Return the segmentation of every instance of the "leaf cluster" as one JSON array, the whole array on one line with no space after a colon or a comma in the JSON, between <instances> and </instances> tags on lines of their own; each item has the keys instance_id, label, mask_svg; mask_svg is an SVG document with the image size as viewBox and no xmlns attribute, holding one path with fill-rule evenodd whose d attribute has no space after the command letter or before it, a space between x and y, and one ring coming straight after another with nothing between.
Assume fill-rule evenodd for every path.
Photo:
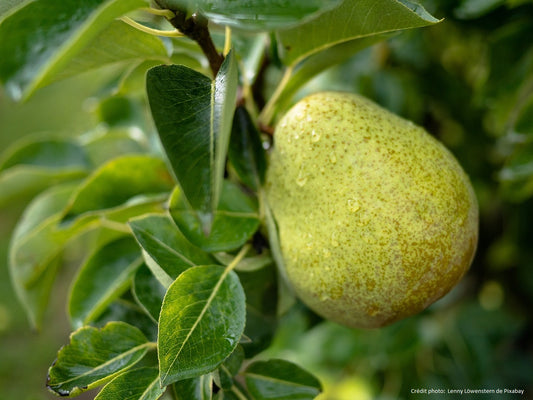
<instances>
[{"instance_id":1,"label":"leaf cluster","mask_svg":"<svg viewBox=\"0 0 533 400\"><path fill-rule=\"evenodd\" d=\"M100 0L74 1L38 0L27 2L9 2L0 7L0 79L7 94L17 100L26 100L41 87L96 69L111 69L114 75L98 107L102 126L80 137L41 136L24 139L5 152L0 160L0 205L27 196L32 197L13 234L9 252L9 267L15 289L33 326L40 327L55 280L62 271L63 255L78 244L88 249L68 292L68 315L74 332L48 372L47 388L60 396L73 396L103 385L96 399L158 399L166 393L178 399L313 399L323 388L317 378L297 365L282 359L265 359L262 352L270 346L279 319L298 305L283 279L275 225L262 193L272 127L300 89L319 73L350 58L354 53L401 30L431 25L439 22L419 5L405 0L356 1L350 0L307 1L190 1ZM138 109L149 110L157 132L145 123L139 124Z\"/></svg>"}]
</instances>

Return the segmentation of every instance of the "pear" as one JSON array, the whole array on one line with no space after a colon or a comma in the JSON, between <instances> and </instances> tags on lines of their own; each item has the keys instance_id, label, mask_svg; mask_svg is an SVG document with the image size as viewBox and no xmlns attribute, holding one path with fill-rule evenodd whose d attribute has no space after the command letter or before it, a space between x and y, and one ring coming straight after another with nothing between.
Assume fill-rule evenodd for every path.
<instances>
[{"instance_id":1,"label":"pear","mask_svg":"<svg viewBox=\"0 0 533 400\"><path fill-rule=\"evenodd\" d=\"M467 271L474 257L478 236L478 207L476 197L468 177L450 151L423 129L358 95L338 92L322 92L308 96L294 105L278 123L270 156L265 187L268 202L278 227L280 247L286 275L296 294L307 306L326 319L351 327L364 328L381 327L421 311L450 291Z\"/></svg>"}]
</instances>

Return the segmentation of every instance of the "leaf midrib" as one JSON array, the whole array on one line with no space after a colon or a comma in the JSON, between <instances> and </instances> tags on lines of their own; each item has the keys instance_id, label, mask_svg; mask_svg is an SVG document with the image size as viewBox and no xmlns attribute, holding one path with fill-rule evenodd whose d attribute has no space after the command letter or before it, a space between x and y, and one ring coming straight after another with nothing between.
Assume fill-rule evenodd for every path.
<instances>
[{"instance_id":1,"label":"leaf midrib","mask_svg":"<svg viewBox=\"0 0 533 400\"><path fill-rule=\"evenodd\" d=\"M140 345L134 347L116 357L113 358L100 365L97 367L69 379L59 382L55 384L50 384L50 386L59 388L60 387L95 373L95 372L99 371L115 362L117 362L131 354L143 349L144 347L147 350L152 347L156 347L154 342L147 342ZM124 369L129 367L130 365L124 367L105 377L104 378L111 376ZM98 382L102 379L100 379L92 383Z\"/></svg>"}]
</instances>

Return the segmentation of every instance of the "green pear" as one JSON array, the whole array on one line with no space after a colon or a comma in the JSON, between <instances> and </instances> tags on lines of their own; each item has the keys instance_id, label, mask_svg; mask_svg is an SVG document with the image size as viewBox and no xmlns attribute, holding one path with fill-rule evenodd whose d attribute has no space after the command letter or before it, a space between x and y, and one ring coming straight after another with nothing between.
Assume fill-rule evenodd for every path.
<instances>
[{"instance_id":1,"label":"green pear","mask_svg":"<svg viewBox=\"0 0 533 400\"><path fill-rule=\"evenodd\" d=\"M468 270L474 256L478 237L478 205L470 181L453 155L439 142L420 127L384 109L367 99L353 94L334 92L323 92L306 97L289 110L276 126L265 186L268 202L278 226L279 241L286 274L297 296L314 311L327 319L352 327L371 328L383 326L421 311L451 290Z\"/></svg>"}]
</instances>

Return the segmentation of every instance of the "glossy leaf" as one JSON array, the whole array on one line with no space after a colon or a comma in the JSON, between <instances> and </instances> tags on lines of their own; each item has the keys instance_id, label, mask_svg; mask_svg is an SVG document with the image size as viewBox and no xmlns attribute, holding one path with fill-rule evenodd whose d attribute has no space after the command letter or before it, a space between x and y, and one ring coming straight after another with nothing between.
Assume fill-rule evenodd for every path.
<instances>
[{"instance_id":1,"label":"glossy leaf","mask_svg":"<svg viewBox=\"0 0 533 400\"><path fill-rule=\"evenodd\" d=\"M233 377L238 374L245 357L244 351L241 346L237 346L233 353L229 356L219 368L218 371L219 380L217 383L222 389L226 390L230 390L234 385Z\"/></svg>"},{"instance_id":2,"label":"glossy leaf","mask_svg":"<svg viewBox=\"0 0 533 400\"><path fill-rule=\"evenodd\" d=\"M59 351L56 362L49 369L47 385L49 389L61 396L75 396L86 390L88 390L103 384L114 378L119 373L130 367L139 361L153 345L146 338L137 328L122 322L111 322L101 329L87 326L79 329L70 335L70 343Z\"/></svg>"},{"instance_id":3,"label":"glossy leaf","mask_svg":"<svg viewBox=\"0 0 533 400\"><path fill-rule=\"evenodd\" d=\"M33 256L38 254L39 250L32 247L26 248L23 243L35 233L40 231L42 226L48 226L56 220L58 214L66 204L76 186L73 185L58 185L42 193L31 202L18 222L12 237L9 250L9 270L15 290L29 317L32 326L38 326L46 307L58 265L58 251L43 259ZM40 263L40 281L29 282L37 263ZM49 272L42 274L43 270Z\"/></svg>"},{"instance_id":4,"label":"glossy leaf","mask_svg":"<svg viewBox=\"0 0 533 400\"><path fill-rule=\"evenodd\" d=\"M87 175L91 166L87 153L81 146L69 139L25 139L6 152L0 161L0 205L12 200L19 196L26 194L35 194L48 187L61 182L81 178Z\"/></svg>"},{"instance_id":5,"label":"glossy leaf","mask_svg":"<svg viewBox=\"0 0 533 400\"><path fill-rule=\"evenodd\" d=\"M272 110L268 111L272 114L265 117L264 123L270 123L274 115L279 111L285 112L292 103L294 95L308 83L312 79L327 69L346 61L356 53L378 42L390 37L392 34L377 34L371 36L347 41L332 45L318 52L312 54L299 62L293 69L287 82L283 87L279 95L271 99L271 104Z\"/></svg>"},{"instance_id":6,"label":"glossy leaf","mask_svg":"<svg viewBox=\"0 0 533 400\"><path fill-rule=\"evenodd\" d=\"M159 372L157 368L144 367L142 368L129 370L115 378L102 389L95 398L95 400L158 400L163 394L166 388L161 388L159 378Z\"/></svg>"},{"instance_id":7,"label":"glossy leaf","mask_svg":"<svg viewBox=\"0 0 533 400\"><path fill-rule=\"evenodd\" d=\"M25 2L25 0L3 0L0 4L0 20L6 15L13 12Z\"/></svg>"},{"instance_id":8,"label":"glossy leaf","mask_svg":"<svg viewBox=\"0 0 533 400\"><path fill-rule=\"evenodd\" d=\"M202 74L183 66L176 65L155 67L147 72L147 92L154 121L167 157L188 202L200 220L204 232L209 232L220 195L235 103L238 80L237 66L231 51L223 63L214 81Z\"/></svg>"},{"instance_id":9,"label":"glossy leaf","mask_svg":"<svg viewBox=\"0 0 533 400\"><path fill-rule=\"evenodd\" d=\"M243 83L250 86L254 84L261 68L261 64L265 57L265 48L268 44L269 37L267 33L249 34L251 33L236 31L232 33L232 41L235 51L238 56L240 70ZM221 46L223 42L221 39Z\"/></svg>"},{"instance_id":10,"label":"glossy leaf","mask_svg":"<svg viewBox=\"0 0 533 400\"><path fill-rule=\"evenodd\" d=\"M60 224L64 207L78 187L67 184L54 187L38 196L30 204L17 225L10 244L9 253L9 268L15 290L19 298L24 306L33 326L39 326L47 301L50 292L58 257L67 245L84 234L91 232L104 232L103 228L109 223L118 222L120 226L133 216L149 212L161 211L163 199L157 198L141 198L138 203L100 212L96 212L78 219L73 223L65 227Z\"/></svg>"},{"instance_id":11,"label":"glossy leaf","mask_svg":"<svg viewBox=\"0 0 533 400\"><path fill-rule=\"evenodd\" d=\"M235 270L239 272L252 272L256 271L273 264L273 260L270 253L267 249L263 249L262 253L250 256L243 259L238 265ZM233 254L221 252L214 255L217 260L224 265L228 265L234 258Z\"/></svg>"},{"instance_id":12,"label":"glossy leaf","mask_svg":"<svg viewBox=\"0 0 533 400\"><path fill-rule=\"evenodd\" d=\"M251 188L257 191L263 182L266 169L266 158L265 153L259 133L245 107L241 106L235 110L228 154L229 159L233 167L242 181Z\"/></svg>"},{"instance_id":13,"label":"glossy leaf","mask_svg":"<svg viewBox=\"0 0 533 400\"><path fill-rule=\"evenodd\" d=\"M189 379L184 379L174 383L173 386L177 400L211 400L213 391L212 389L213 381L212 373Z\"/></svg>"},{"instance_id":14,"label":"glossy leaf","mask_svg":"<svg viewBox=\"0 0 533 400\"><path fill-rule=\"evenodd\" d=\"M131 220L129 224L136 239L142 248L157 265L163 270L162 272L166 275L163 279L159 276L161 282L166 288L168 281L173 282L182 272L191 267L198 265L213 264L213 258L202 250L190 243L167 215L155 214L144 216Z\"/></svg>"},{"instance_id":15,"label":"glossy leaf","mask_svg":"<svg viewBox=\"0 0 533 400\"><path fill-rule=\"evenodd\" d=\"M132 277L142 262L140 250L134 239L130 237L125 237L106 244L94 252L80 269L73 283L70 293L68 308L72 326L78 328L91 322L97 318L113 300L117 298L130 286Z\"/></svg>"},{"instance_id":16,"label":"glossy leaf","mask_svg":"<svg viewBox=\"0 0 533 400\"><path fill-rule=\"evenodd\" d=\"M251 358L270 345L277 327L277 315L278 291L276 270L275 265L271 264L261 269L247 272L239 270L238 274L246 296L246 310L247 320L245 330L245 336L250 340L241 344L244 350L247 358ZM245 258L239 265L245 262Z\"/></svg>"},{"instance_id":17,"label":"glossy leaf","mask_svg":"<svg viewBox=\"0 0 533 400\"><path fill-rule=\"evenodd\" d=\"M259 225L259 217L257 207L254 201L241 191L240 187L225 180L218 208L214 214L214 219L210 235L206 236L201 226L196 219L193 211L187 205L180 190L174 190L170 200L170 213L176 224L187 239L192 243L207 252L224 251L233 250L243 245L255 232Z\"/></svg>"},{"instance_id":18,"label":"glossy leaf","mask_svg":"<svg viewBox=\"0 0 533 400\"><path fill-rule=\"evenodd\" d=\"M56 74L50 77L49 81L56 81L80 74L89 70L117 63L126 63L131 64L147 60L158 60L160 63L165 62L169 62L170 58L164 45L160 38L137 30L121 21L113 21L93 39L87 44L84 50L68 61L68 64Z\"/></svg>"},{"instance_id":19,"label":"glossy leaf","mask_svg":"<svg viewBox=\"0 0 533 400\"><path fill-rule=\"evenodd\" d=\"M306 400L312 400L321 393L321 384L313 375L294 364L284 360L273 359L268 361L258 361L251 364L246 370L244 374L248 390L256 400L289 400L293 399Z\"/></svg>"},{"instance_id":20,"label":"glossy leaf","mask_svg":"<svg viewBox=\"0 0 533 400\"><path fill-rule=\"evenodd\" d=\"M151 270L146 265L142 265L136 272L133 283L133 293L136 300L151 318L156 322L158 321L161 308L166 289L155 277Z\"/></svg>"},{"instance_id":21,"label":"glossy leaf","mask_svg":"<svg viewBox=\"0 0 533 400\"><path fill-rule=\"evenodd\" d=\"M93 165L100 165L108 162L115 158L130 154L139 154L147 152L147 145L144 141L143 137L139 138L139 130L136 128L114 128L103 132L99 131L87 137L87 142L83 145Z\"/></svg>"},{"instance_id":22,"label":"glossy leaf","mask_svg":"<svg viewBox=\"0 0 533 400\"><path fill-rule=\"evenodd\" d=\"M182 379L194 378L215 370L233 351L237 345L243 332L245 323L245 302L244 293L237 276L234 272L229 272L220 266L200 266L189 269L181 274L169 288L165 297L161 311L159 323L158 349L162 384L167 385Z\"/></svg>"},{"instance_id":23,"label":"glossy leaf","mask_svg":"<svg viewBox=\"0 0 533 400\"><path fill-rule=\"evenodd\" d=\"M239 2L228 0L201 0L192 2L188 0L165 0L160 2L172 9L188 9L192 11L198 11L217 24L228 25L236 28L250 30L271 30L289 27L310 19L321 12L333 8L339 4L340 0L255 0L243 2Z\"/></svg>"},{"instance_id":24,"label":"glossy leaf","mask_svg":"<svg viewBox=\"0 0 533 400\"><path fill-rule=\"evenodd\" d=\"M87 178L74 195L65 213L64 220L70 222L79 215L90 212L112 209L133 201L138 196L145 195L157 195L167 193L174 187L174 183L162 160L153 156L143 155L126 155L112 160L102 166Z\"/></svg>"},{"instance_id":25,"label":"glossy leaf","mask_svg":"<svg viewBox=\"0 0 533 400\"><path fill-rule=\"evenodd\" d=\"M132 10L146 5L146 0L89 0L82 2L75 0L68 0L57 2L39 0L27 3L15 12L6 16L0 23L0 51L3 55L0 59L0 81L4 83L7 92L15 99L26 98L48 81L67 64L69 60L77 55L104 29L116 18Z\"/></svg>"},{"instance_id":26,"label":"glossy leaf","mask_svg":"<svg viewBox=\"0 0 533 400\"><path fill-rule=\"evenodd\" d=\"M426 12L420 4L406 0L343 0L342 4L337 7L302 25L278 32L277 36L279 43L279 53L285 65L295 65L305 57L339 43L372 35L405 29L427 26L439 21Z\"/></svg>"},{"instance_id":27,"label":"glossy leaf","mask_svg":"<svg viewBox=\"0 0 533 400\"><path fill-rule=\"evenodd\" d=\"M109 323L119 321L126 323L137 328L146 336L148 340L155 343L157 340L157 325L152 318L148 316L144 310L134 301L127 298L127 291L122 297L111 303L92 325L96 327L103 327ZM148 364L149 366L153 366L157 364L157 362L154 364Z\"/></svg>"},{"instance_id":28,"label":"glossy leaf","mask_svg":"<svg viewBox=\"0 0 533 400\"><path fill-rule=\"evenodd\" d=\"M82 147L71 140L67 139L48 139L24 140L6 153L0 162L0 172L18 165L31 165L43 168L53 168L70 167L75 166L79 168L86 168L90 167L87 155Z\"/></svg>"},{"instance_id":29,"label":"glossy leaf","mask_svg":"<svg viewBox=\"0 0 533 400\"><path fill-rule=\"evenodd\" d=\"M504 167L500 172L499 176L502 186L503 193L507 199L516 202L521 202L533 195L533 142L529 142L518 146L507 161Z\"/></svg>"}]
</instances>

